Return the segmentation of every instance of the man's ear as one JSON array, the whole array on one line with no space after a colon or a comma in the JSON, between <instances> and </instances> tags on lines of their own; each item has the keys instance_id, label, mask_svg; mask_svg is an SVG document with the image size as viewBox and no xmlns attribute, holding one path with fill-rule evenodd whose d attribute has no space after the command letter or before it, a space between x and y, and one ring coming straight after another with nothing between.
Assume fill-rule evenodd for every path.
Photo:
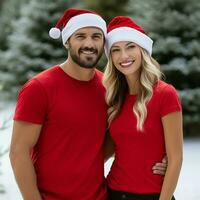
<instances>
[{"instance_id":1,"label":"man's ear","mask_svg":"<svg viewBox=\"0 0 200 200\"><path fill-rule=\"evenodd\" d=\"M67 50L69 47L69 45L68 40L64 45Z\"/></svg>"}]
</instances>

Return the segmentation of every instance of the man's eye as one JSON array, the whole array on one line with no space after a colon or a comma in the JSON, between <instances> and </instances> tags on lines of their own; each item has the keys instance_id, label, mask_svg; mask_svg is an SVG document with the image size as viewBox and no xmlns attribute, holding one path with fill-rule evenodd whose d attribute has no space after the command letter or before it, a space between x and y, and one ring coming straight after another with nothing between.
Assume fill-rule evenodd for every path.
<instances>
[{"instance_id":1,"label":"man's eye","mask_svg":"<svg viewBox=\"0 0 200 200\"><path fill-rule=\"evenodd\" d=\"M79 39L83 39L84 37L85 36L79 35L75 38Z\"/></svg>"},{"instance_id":2,"label":"man's eye","mask_svg":"<svg viewBox=\"0 0 200 200\"><path fill-rule=\"evenodd\" d=\"M94 39L101 39L101 36L93 36Z\"/></svg>"}]
</instances>

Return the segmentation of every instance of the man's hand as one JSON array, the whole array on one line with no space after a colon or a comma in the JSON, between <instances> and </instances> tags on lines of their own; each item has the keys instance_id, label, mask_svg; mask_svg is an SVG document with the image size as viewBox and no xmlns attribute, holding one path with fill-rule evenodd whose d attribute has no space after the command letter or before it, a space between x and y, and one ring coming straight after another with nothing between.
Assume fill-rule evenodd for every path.
<instances>
[{"instance_id":1,"label":"man's hand","mask_svg":"<svg viewBox=\"0 0 200 200\"><path fill-rule=\"evenodd\" d=\"M154 174L165 175L168 163L167 160L167 156L166 156L162 159L162 163L156 163L153 167L152 169Z\"/></svg>"}]
</instances>

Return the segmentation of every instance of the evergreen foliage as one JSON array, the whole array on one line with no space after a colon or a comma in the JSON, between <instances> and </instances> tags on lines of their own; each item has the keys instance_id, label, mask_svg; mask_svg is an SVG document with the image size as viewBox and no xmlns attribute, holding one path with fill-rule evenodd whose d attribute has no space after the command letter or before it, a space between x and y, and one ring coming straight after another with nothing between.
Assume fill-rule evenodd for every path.
<instances>
[{"instance_id":1,"label":"evergreen foliage","mask_svg":"<svg viewBox=\"0 0 200 200\"><path fill-rule=\"evenodd\" d=\"M48 30L55 25L64 10L70 7L75 7L89 9L93 10L102 15L108 24L113 17L120 15L127 15L133 18L135 21L143 26L149 35L154 41L153 56L161 64L161 68L164 72L166 77L166 81L174 85L179 92L183 107L184 123L186 134L191 133L196 133L200 128L200 32L200 0L156 0L152 1L146 0L105 0L99 0L95 1L91 0L86 0L80 3L78 0L59 0L55 1L43 0L5 0L1 1L0 16L0 76L0 91L4 89L10 92L15 91L27 80L39 72L55 64L63 62L67 56L67 52L63 46L61 41L51 39L48 34ZM102 71L107 61L104 55L98 65Z\"/></svg>"},{"instance_id":2,"label":"evergreen foliage","mask_svg":"<svg viewBox=\"0 0 200 200\"><path fill-rule=\"evenodd\" d=\"M19 87L36 74L49 67L53 65L64 61L67 57L67 52L63 46L61 41L51 39L48 34L49 29L54 26L63 13L66 8L72 7L77 5L75 0L59 0L55 1L43 0L31 0L29 3L24 5L21 9L20 13L20 17L13 23L12 32L8 37L8 50L0 54L0 68L2 72L0 77L2 82L0 85L4 90L11 90L16 91Z\"/></svg>"}]
</instances>

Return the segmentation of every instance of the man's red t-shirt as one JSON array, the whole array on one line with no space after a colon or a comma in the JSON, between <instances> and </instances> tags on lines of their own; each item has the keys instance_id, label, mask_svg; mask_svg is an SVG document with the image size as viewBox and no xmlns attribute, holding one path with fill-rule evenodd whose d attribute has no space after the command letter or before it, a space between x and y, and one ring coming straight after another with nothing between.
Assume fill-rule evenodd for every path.
<instances>
[{"instance_id":1,"label":"man's red t-shirt","mask_svg":"<svg viewBox=\"0 0 200 200\"><path fill-rule=\"evenodd\" d=\"M106 200L106 192L104 176L104 159L102 147L107 126L107 108L104 97L105 91L102 85L102 73L96 70L93 80L87 81L82 81L76 80L68 75L58 66L54 66L38 75L26 83L21 90L18 98L14 120L19 120L42 125L42 130L39 139L32 152L32 158L37 178L38 187L42 197L45 200Z\"/></svg>"}]
</instances>

